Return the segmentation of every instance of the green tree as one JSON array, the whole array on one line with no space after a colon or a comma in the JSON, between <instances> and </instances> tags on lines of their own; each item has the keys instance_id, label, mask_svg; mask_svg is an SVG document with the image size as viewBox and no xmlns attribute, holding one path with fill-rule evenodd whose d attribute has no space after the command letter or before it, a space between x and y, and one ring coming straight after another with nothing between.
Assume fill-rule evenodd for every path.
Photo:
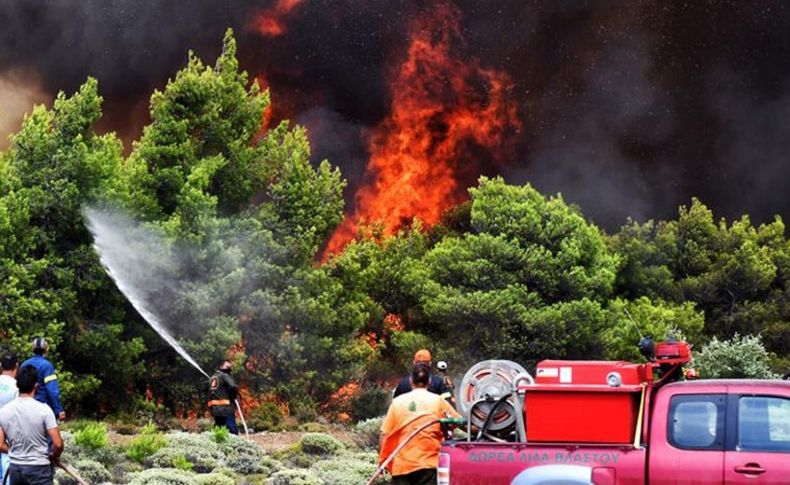
<instances>
[{"instance_id":1,"label":"green tree","mask_svg":"<svg viewBox=\"0 0 790 485\"><path fill-rule=\"evenodd\" d=\"M586 222L577 209L566 204L561 197L545 198L530 186L510 186L502 180L482 177L478 187L472 189L471 223L474 233L443 239L425 255L424 261L429 273L422 299L425 316L423 331L452 348L481 357L503 357L528 362L547 357L587 357L600 354L602 350L600 335L606 323L603 305L611 294L618 265L618 257L607 250L602 234L596 227Z\"/></svg>"},{"instance_id":2,"label":"green tree","mask_svg":"<svg viewBox=\"0 0 790 485\"><path fill-rule=\"evenodd\" d=\"M623 269L618 276L617 287L620 294L630 298L645 296L655 301L664 300L678 304L693 302L705 315L704 333L725 340L736 333L745 334L763 333L768 349L777 355L774 365L779 369L788 365L786 356L790 347L790 310L788 306L788 258L790 245L785 235L785 226L778 216L772 223L755 227L746 215L730 224L723 220L716 224L711 211L694 198L690 207L681 206L677 220L639 224L631 221L610 239L612 249L623 256Z\"/></svg>"},{"instance_id":3,"label":"green tree","mask_svg":"<svg viewBox=\"0 0 790 485\"><path fill-rule=\"evenodd\" d=\"M100 199L105 193L124 191L118 176L121 164L121 144L113 134L97 135L91 130L101 113L101 102L96 81L90 78L73 96L58 95L51 110L38 105L24 121L21 130L12 137L10 149L0 157L0 170L3 174L0 191L0 230L4 242L0 246L0 325L5 341L24 356L30 354L29 342L33 335L45 335L51 343L51 356L57 367L65 402L72 410L81 407L92 409L116 399L117 393L126 387L139 369L132 366L110 366L121 355L128 356L119 362L132 362L142 350L140 341L114 332L115 340L103 338L107 329L119 329L125 315L124 302L103 271L91 248L91 237L83 225L81 205ZM75 339L91 347L90 364L78 347L70 345Z\"/></svg>"}]
</instances>

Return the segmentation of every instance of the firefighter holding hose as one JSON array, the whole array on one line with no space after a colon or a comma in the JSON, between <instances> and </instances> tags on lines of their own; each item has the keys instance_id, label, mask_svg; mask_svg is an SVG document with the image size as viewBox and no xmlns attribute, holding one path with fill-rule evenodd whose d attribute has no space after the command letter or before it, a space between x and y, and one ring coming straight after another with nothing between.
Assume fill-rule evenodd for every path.
<instances>
[{"instance_id":1,"label":"firefighter holding hose","mask_svg":"<svg viewBox=\"0 0 790 485\"><path fill-rule=\"evenodd\" d=\"M238 387L230 374L232 367L232 363L228 360L224 360L219 365L216 372L211 377L209 383L209 397L208 406L215 421L215 425L221 427L226 427L233 434L238 434L238 428L235 419L235 409L234 402L237 396Z\"/></svg>"},{"instance_id":2,"label":"firefighter holding hose","mask_svg":"<svg viewBox=\"0 0 790 485\"><path fill-rule=\"evenodd\" d=\"M410 378L411 391L394 398L380 429L380 463L386 464L393 478L392 485L431 485L436 483L439 450L443 436L438 420L446 418L459 418L461 417L443 397L428 390L431 378L430 368L424 363L417 363L413 368Z\"/></svg>"}]
</instances>

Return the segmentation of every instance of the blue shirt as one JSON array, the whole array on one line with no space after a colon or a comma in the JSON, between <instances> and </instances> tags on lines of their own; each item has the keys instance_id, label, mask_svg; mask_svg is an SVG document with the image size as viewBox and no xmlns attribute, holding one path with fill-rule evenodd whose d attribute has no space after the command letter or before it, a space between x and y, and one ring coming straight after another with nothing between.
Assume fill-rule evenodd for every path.
<instances>
[{"instance_id":1,"label":"blue shirt","mask_svg":"<svg viewBox=\"0 0 790 485\"><path fill-rule=\"evenodd\" d=\"M35 355L24 362L23 362L20 368L30 365L36 368L38 376L38 387L35 394L35 399L40 402L49 405L57 417L63 410L59 396L59 387L53 364L41 355Z\"/></svg>"}]
</instances>

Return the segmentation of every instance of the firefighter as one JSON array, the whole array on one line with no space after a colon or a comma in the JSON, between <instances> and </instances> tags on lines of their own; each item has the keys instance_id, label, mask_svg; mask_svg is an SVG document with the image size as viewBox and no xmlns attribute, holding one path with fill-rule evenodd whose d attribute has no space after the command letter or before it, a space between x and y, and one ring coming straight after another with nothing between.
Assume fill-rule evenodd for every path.
<instances>
[{"instance_id":1,"label":"firefighter","mask_svg":"<svg viewBox=\"0 0 790 485\"><path fill-rule=\"evenodd\" d=\"M233 434L238 434L238 430L235 418L235 402L237 395L237 386L230 374L232 368L232 364L228 359L220 363L216 372L210 377L210 386L208 406L215 421L216 426L225 426Z\"/></svg>"},{"instance_id":2,"label":"firefighter","mask_svg":"<svg viewBox=\"0 0 790 485\"><path fill-rule=\"evenodd\" d=\"M35 337L32 342L32 346L33 356L21 364L20 369L28 366L32 366L37 370L38 382L38 386L35 392L35 399L40 402L49 405L58 420L62 421L66 419L66 414L61 404L59 394L59 386L54 366L46 357L48 353L48 342L42 337Z\"/></svg>"},{"instance_id":3,"label":"firefighter","mask_svg":"<svg viewBox=\"0 0 790 485\"><path fill-rule=\"evenodd\" d=\"M442 397L452 404L453 402L452 393L446 384L444 379L438 376L430 374L430 370L432 362L432 357L429 349L419 349L414 356L413 363L415 366L419 364L425 365L429 370L430 380L426 390ZM394 398L411 391L413 387L409 375L400 380L393 393Z\"/></svg>"},{"instance_id":4,"label":"firefighter","mask_svg":"<svg viewBox=\"0 0 790 485\"><path fill-rule=\"evenodd\" d=\"M437 474L438 456L443 435L440 425L436 423L425 428L407 442L404 441L419 428L439 418L460 417L450 404L439 395L429 392L428 388L431 378L430 368L423 362L415 364L410 377L413 390L394 398L381 426L379 463L383 463L401 443L406 442L391 463L392 485L431 485L437 483Z\"/></svg>"}]
</instances>

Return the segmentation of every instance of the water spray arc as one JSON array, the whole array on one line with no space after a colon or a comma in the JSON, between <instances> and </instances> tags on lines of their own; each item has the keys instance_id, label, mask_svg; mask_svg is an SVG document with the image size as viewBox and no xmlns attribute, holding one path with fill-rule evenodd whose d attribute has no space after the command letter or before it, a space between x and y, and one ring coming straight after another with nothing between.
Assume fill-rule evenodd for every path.
<instances>
[{"instance_id":1,"label":"water spray arc","mask_svg":"<svg viewBox=\"0 0 790 485\"><path fill-rule=\"evenodd\" d=\"M130 248L129 234L134 226L132 221L116 215L112 216L86 207L84 214L88 228L94 238L94 246L102 264L119 289L148 324L180 355L208 379L208 375L164 326L149 306L148 298L142 288L142 283L149 277L143 273L148 254L141 254ZM153 234L140 228L134 229L135 235L150 241L157 237Z\"/></svg>"},{"instance_id":2,"label":"water spray arc","mask_svg":"<svg viewBox=\"0 0 790 485\"><path fill-rule=\"evenodd\" d=\"M131 219L115 214L109 214L86 208L83 212L88 228L94 239L94 247L105 269L120 290L144 320L181 356L208 379L209 376L172 335L150 307L149 295L142 289L151 275L145 270L150 268L151 251L139 250L129 245L133 243L142 243L145 249L156 248L164 249L167 245L156 234L138 227ZM248 440L249 431L238 400L234 400Z\"/></svg>"}]
</instances>

